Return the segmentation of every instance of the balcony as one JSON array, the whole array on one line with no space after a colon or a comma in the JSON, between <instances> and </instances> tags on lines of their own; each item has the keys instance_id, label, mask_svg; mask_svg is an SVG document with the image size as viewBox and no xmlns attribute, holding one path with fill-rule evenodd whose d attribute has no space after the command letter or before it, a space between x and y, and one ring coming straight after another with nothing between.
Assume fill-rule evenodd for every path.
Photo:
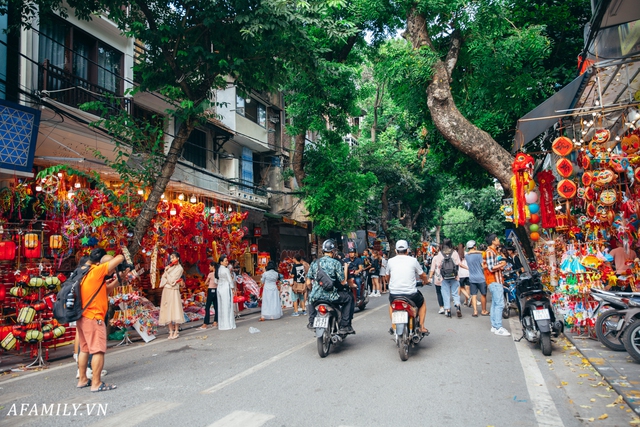
<instances>
[{"instance_id":1,"label":"balcony","mask_svg":"<svg viewBox=\"0 0 640 427\"><path fill-rule=\"evenodd\" d=\"M104 103L111 114L123 109L130 113L131 111L131 104L129 100L116 93L77 76L61 68L54 66L47 59L42 64L38 64L38 72L39 90L45 92L49 98L74 108L79 108L80 105L89 102L100 101ZM118 78L118 87L122 84L122 79ZM95 114L95 111L90 111Z\"/></svg>"}]
</instances>

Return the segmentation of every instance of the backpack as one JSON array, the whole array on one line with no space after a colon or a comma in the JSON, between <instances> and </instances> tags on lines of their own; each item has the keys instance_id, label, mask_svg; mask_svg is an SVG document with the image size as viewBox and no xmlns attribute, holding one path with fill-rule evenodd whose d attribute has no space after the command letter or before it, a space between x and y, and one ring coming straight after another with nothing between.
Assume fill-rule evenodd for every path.
<instances>
[{"instance_id":1,"label":"backpack","mask_svg":"<svg viewBox=\"0 0 640 427\"><path fill-rule=\"evenodd\" d=\"M54 304L53 309L53 317L61 324L65 324L76 321L81 318L82 314L88 305L94 300L104 283L100 287L91 298L87 304L83 306L81 297L80 286L87 273L91 270L90 266L84 265L75 269L66 281L62 283L61 288L57 295L57 299ZM69 301L69 306L66 305Z\"/></svg>"},{"instance_id":2,"label":"backpack","mask_svg":"<svg viewBox=\"0 0 640 427\"><path fill-rule=\"evenodd\" d=\"M328 292L333 291L334 287L334 280L323 270L318 263L318 270L316 274L316 280L319 286L324 290Z\"/></svg>"},{"instance_id":3,"label":"backpack","mask_svg":"<svg viewBox=\"0 0 640 427\"><path fill-rule=\"evenodd\" d=\"M441 265L440 272L443 279L456 279L458 272L458 267L452 258L453 250L446 251L448 252L442 251L443 257L444 257Z\"/></svg>"}]
</instances>

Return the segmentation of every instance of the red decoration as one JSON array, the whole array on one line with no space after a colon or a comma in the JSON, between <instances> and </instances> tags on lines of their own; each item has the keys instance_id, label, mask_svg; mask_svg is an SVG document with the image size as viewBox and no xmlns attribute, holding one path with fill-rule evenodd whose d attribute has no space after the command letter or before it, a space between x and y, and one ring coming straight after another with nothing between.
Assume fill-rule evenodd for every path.
<instances>
[{"instance_id":1,"label":"red decoration","mask_svg":"<svg viewBox=\"0 0 640 427\"><path fill-rule=\"evenodd\" d=\"M555 228L557 224L555 209L553 201L553 185L556 179L550 171L543 171L537 174L537 180L540 193L540 206L541 224L543 228Z\"/></svg>"},{"instance_id":2,"label":"red decoration","mask_svg":"<svg viewBox=\"0 0 640 427\"><path fill-rule=\"evenodd\" d=\"M567 178L573 173L573 166L571 162L571 161L565 158L562 158L556 162L556 169L557 171L562 177Z\"/></svg>"},{"instance_id":3,"label":"red decoration","mask_svg":"<svg viewBox=\"0 0 640 427\"><path fill-rule=\"evenodd\" d=\"M250 245L250 253L253 254L257 254L258 252L258 246L257 244L254 244Z\"/></svg>"},{"instance_id":4,"label":"red decoration","mask_svg":"<svg viewBox=\"0 0 640 427\"><path fill-rule=\"evenodd\" d=\"M523 153L518 153L512 165L512 170L514 174L511 180L511 185L514 202L514 223L518 225L524 225L526 221L526 214L525 207L526 203L525 196L525 188L531 179L533 171L534 160L530 155Z\"/></svg>"},{"instance_id":5,"label":"red decoration","mask_svg":"<svg viewBox=\"0 0 640 427\"><path fill-rule=\"evenodd\" d=\"M254 237L260 237L262 236L262 232L261 227L254 227Z\"/></svg>"},{"instance_id":6,"label":"red decoration","mask_svg":"<svg viewBox=\"0 0 640 427\"><path fill-rule=\"evenodd\" d=\"M574 197L576 193L577 189L576 185L573 181L565 179L559 182L557 188L558 192L560 196L566 199L570 199Z\"/></svg>"},{"instance_id":7,"label":"red decoration","mask_svg":"<svg viewBox=\"0 0 640 427\"><path fill-rule=\"evenodd\" d=\"M16 244L12 241L8 240L6 241L0 241L0 260L14 260L16 253Z\"/></svg>"},{"instance_id":8,"label":"red decoration","mask_svg":"<svg viewBox=\"0 0 640 427\"><path fill-rule=\"evenodd\" d=\"M573 149L573 143L568 137L561 136L555 140L552 144L552 150L558 155L564 157L571 153Z\"/></svg>"},{"instance_id":9,"label":"red decoration","mask_svg":"<svg viewBox=\"0 0 640 427\"><path fill-rule=\"evenodd\" d=\"M27 248L26 246L23 248L25 257L31 259L36 258L40 258L41 256L41 242L40 244L39 240L34 248Z\"/></svg>"},{"instance_id":10,"label":"red decoration","mask_svg":"<svg viewBox=\"0 0 640 427\"><path fill-rule=\"evenodd\" d=\"M540 216L537 214L531 214L530 217L530 223L533 224L538 224L540 221Z\"/></svg>"}]
</instances>

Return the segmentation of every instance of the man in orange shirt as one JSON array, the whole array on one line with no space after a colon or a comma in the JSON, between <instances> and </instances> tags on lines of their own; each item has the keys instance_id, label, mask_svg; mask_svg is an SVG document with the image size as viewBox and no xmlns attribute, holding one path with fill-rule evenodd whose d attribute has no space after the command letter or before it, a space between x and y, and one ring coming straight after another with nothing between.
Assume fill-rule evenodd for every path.
<instances>
[{"instance_id":1,"label":"man in orange shirt","mask_svg":"<svg viewBox=\"0 0 640 427\"><path fill-rule=\"evenodd\" d=\"M101 377L107 345L106 327L104 323L106 314L108 310L108 295L118 282L116 278L106 278L115 272L117 266L124 261L124 257L120 255L113 257L106 256L106 251L100 247L90 252L89 261L91 270L87 273L82 282L80 288L82 303L86 307L76 325L79 340L80 350L78 362L80 376L77 388L91 387L91 392L106 391L116 389L115 385L103 383ZM93 372L92 380L87 379L87 366L90 353L92 357L91 367ZM94 295L93 301L89 302Z\"/></svg>"}]
</instances>

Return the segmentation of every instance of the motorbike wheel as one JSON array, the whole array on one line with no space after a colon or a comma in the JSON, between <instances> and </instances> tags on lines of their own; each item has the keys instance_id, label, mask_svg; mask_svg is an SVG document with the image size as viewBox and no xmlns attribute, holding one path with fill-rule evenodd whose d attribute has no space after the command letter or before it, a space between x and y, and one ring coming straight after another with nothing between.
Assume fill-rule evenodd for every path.
<instances>
[{"instance_id":1,"label":"motorbike wheel","mask_svg":"<svg viewBox=\"0 0 640 427\"><path fill-rule=\"evenodd\" d=\"M358 308L360 312L365 310L367 303L362 303L362 304L358 306Z\"/></svg>"},{"instance_id":2,"label":"motorbike wheel","mask_svg":"<svg viewBox=\"0 0 640 427\"><path fill-rule=\"evenodd\" d=\"M612 350L617 351L625 351L625 345L615 336L616 332L615 328L618 322L621 318L620 314L615 310L609 310L601 314L597 319L595 329L596 336L601 343Z\"/></svg>"},{"instance_id":3,"label":"motorbike wheel","mask_svg":"<svg viewBox=\"0 0 640 427\"><path fill-rule=\"evenodd\" d=\"M630 325L625 331L622 340L626 349L629 354L636 362L640 363L640 321Z\"/></svg>"},{"instance_id":4,"label":"motorbike wheel","mask_svg":"<svg viewBox=\"0 0 640 427\"><path fill-rule=\"evenodd\" d=\"M540 340L541 350L544 356L551 356L552 352L551 340L551 336L550 332L544 332L546 333L541 333L540 338Z\"/></svg>"},{"instance_id":5,"label":"motorbike wheel","mask_svg":"<svg viewBox=\"0 0 640 427\"><path fill-rule=\"evenodd\" d=\"M398 347L399 355L402 361L408 360L409 354L410 341L409 338L408 327L405 326L403 333L398 342Z\"/></svg>"},{"instance_id":6,"label":"motorbike wheel","mask_svg":"<svg viewBox=\"0 0 640 427\"><path fill-rule=\"evenodd\" d=\"M319 356L322 358L326 357L329 353L331 345L331 340L332 320L330 320L329 326L325 330L322 336L317 338L317 347Z\"/></svg>"},{"instance_id":7,"label":"motorbike wheel","mask_svg":"<svg viewBox=\"0 0 640 427\"><path fill-rule=\"evenodd\" d=\"M504 306L502 311L502 315L503 319L508 319L510 315L510 307L509 303L508 298L505 294L504 297Z\"/></svg>"}]
</instances>

